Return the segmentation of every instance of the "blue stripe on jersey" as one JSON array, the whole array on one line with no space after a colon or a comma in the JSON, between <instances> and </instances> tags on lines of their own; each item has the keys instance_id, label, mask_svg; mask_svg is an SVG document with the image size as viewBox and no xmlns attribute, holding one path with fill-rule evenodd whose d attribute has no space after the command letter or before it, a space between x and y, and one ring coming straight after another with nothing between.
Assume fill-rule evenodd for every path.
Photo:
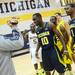
<instances>
[{"instance_id":1,"label":"blue stripe on jersey","mask_svg":"<svg viewBox=\"0 0 75 75\"><path fill-rule=\"evenodd\" d=\"M75 18L71 20L69 24L71 24L69 25L75 24Z\"/></svg>"},{"instance_id":2,"label":"blue stripe on jersey","mask_svg":"<svg viewBox=\"0 0 75 75\"><path fill-rule=\"evenodd\" d=\"M3 35L5 39L8 39L12 41L17 40L18 40L20 36L18 31L16 30L12 30L12 33L11 34Z\"/></svg>"}]
</instances>

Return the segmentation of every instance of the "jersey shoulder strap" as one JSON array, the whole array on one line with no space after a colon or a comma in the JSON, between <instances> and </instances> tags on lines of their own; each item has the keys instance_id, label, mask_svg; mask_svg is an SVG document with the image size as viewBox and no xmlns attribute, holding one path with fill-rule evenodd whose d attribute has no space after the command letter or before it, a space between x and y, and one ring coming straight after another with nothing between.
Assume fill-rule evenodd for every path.
<instances>
[{"instance_id":1,"label":"jersey shoulder strap","mask_svg":"<svg viewBox=\"0 0 75 75\"><path fill-rule=\"evenodd\" d=\"M44 26L47 27L51 26L50 25L50 23L48 22L44 22Z\"/></svg>"},{"instance_id":2,"label":"jersey shoulder strap","mask_svg":"<svg viewBox=\"0 0 75 75\"><path fill-rule=\"evenodd\" d=\"M70 24L70 28L75 28L75 18L71 20L69 24Z\"/></svg>"}]
</instances>

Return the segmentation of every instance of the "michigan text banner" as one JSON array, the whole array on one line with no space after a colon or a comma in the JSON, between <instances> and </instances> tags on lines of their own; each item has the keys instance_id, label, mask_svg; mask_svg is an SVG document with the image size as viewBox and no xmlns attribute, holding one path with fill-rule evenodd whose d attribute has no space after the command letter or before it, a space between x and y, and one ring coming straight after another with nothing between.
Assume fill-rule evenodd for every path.
<instances>
[{"instance_id":1,"label":"michigan text banner","mask_svg":"<svg viewBox=\"0 0 75 75\"><path fill-rule=\"evenodd\" d=\"M22 31L29 28L29 26L32 22L32 15L37 12L41 13L43 17L44 20L49 20L50 16L57 12L64 13L64 9L62 8L61 7L60 0L1 0L0 3L0 35L2 33L3 34L7 32L9 32L10 28L7 26L7 22L11 17L15 16L19 18L19 20L18 18L19 22L18 26L21 31Z\"/></svg>"}]
</instances>

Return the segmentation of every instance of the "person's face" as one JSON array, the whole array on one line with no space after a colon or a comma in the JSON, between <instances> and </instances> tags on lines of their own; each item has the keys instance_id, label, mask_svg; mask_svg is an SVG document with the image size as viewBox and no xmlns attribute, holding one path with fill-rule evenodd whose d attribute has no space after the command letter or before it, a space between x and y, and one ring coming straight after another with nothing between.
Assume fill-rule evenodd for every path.
<instances>
[{"instance_id":1,"label":"person's face","mask_svg":"<svg viewBox=\"0 0 75 75\"><path fill-rule=\"evenodd\" d=\"M41 18L36 16L35 14L32 18L32 19L36 26L40 25L40 24L42 20Z\"/></svg>"},{"instance_id":2,"label":"person's face","mask_svg":"<svg viewBox=\"0 0 75 75\"><path fill-rule=\"evenodd\" d=\"M73 10L72 7L68 6L65 8L65 10L67 14L67 15L71 15Z\"/></svg>"},{"instance_id":3,"label":"person's face","mask_svg":"<svg viewBox=\"0 0 75 75\"><path fill-rule=\"evenodd\" d=\"M31 26L31 31L34 32L35 32L35 26Z\"/></svg>"},{"instance_id":4,"label":"person's face","mask_svg":"<svg viewBox=\"0 0 75 75\"><path fill-rule=\"evenodd\" d=\"M51 17L50 20L52 23L56 23L58 21L54 18L56 17Z\"/></svg>"}]
</instances>

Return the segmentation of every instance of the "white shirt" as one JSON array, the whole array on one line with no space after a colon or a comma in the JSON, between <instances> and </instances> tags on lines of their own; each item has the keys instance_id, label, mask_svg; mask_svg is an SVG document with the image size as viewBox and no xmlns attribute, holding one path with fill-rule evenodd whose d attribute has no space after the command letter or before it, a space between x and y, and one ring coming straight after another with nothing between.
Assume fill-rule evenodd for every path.
<instances>
[{"instance_id":1,"label":"white shirt","mask_svg":"<svg viewBox=\"0 0 75 75\"><path fill-rule=\"evenodd\" d=\"M14 27L12 30L12 33L10 34L4 35L0 35L0 51L4 51L17 50L23 48L24 44L23 36L22 35L17 29L17 28Z\"/></svg>"},{"instance_id":2,"label":"white shirt","mask_svg":"<svg viewBox=\"0 0 75 75\"><path fill-rule=\"evenodd\" d=\"M36 33L32 33L30 30L28 34L29 36L29 43L30 49L36 49L38 41L37 36L37 34Z\"/></svg>"}]
</instances>

